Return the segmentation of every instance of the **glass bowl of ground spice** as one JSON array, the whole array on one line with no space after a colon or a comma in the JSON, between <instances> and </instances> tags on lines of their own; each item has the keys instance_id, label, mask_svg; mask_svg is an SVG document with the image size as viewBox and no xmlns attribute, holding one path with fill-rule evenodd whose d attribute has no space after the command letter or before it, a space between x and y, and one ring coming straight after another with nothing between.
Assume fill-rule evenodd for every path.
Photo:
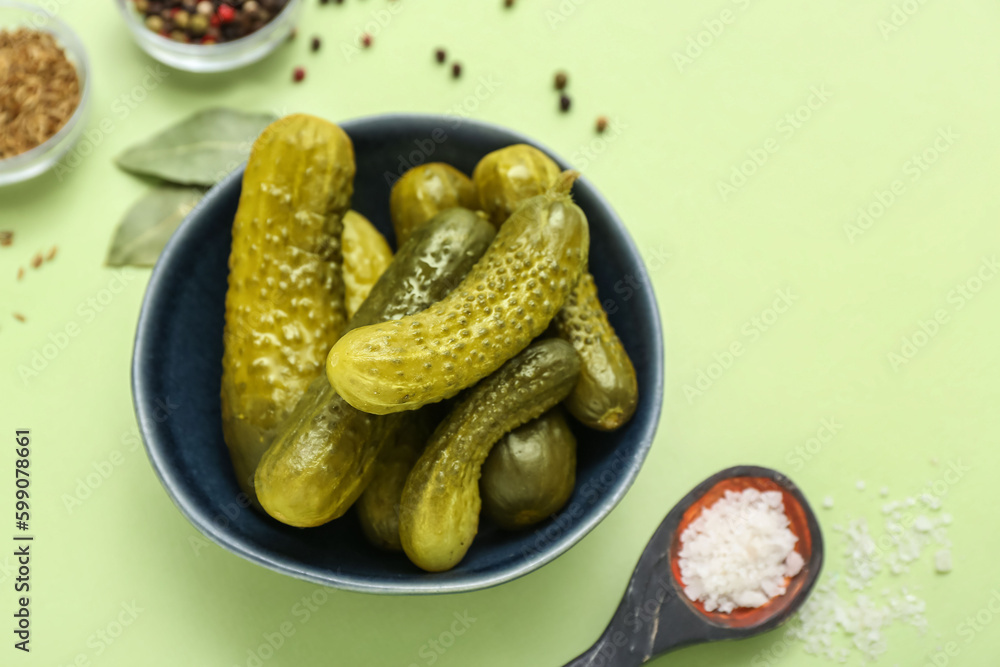
<instances>
[{"instance_id":1,"label":"glass bowl of ground spice","mask_svg":"<svg viewBox=\"0 0 1000 667\"><path fill-rule=\"evenodd\" d=\"M82 43L68 26L40 8L8 0L0 0L0 185L23 181L47 171L72 149L83 131L89 93L89 65Z\"/></svg>"},{"instance_id":2,"label":"glass bowl of ground spice","mask_svg":"<svg viewBox=\"0 0 1000 667\"><path fill-rule=\"evenodd\" d=\"M115 0L130 31L140 47L158 61L178 69L193 72L216 72L230 70L256 62L266 56L287 39L295 26L303 2L299 0Z\"/></svg>"}]
</instances>

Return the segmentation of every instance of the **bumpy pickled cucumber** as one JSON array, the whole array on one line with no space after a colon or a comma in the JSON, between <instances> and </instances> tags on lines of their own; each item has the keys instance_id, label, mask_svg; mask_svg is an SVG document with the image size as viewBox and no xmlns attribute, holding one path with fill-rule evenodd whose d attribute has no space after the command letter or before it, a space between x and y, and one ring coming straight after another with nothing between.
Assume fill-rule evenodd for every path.
<instances>
[{"instance_id":1,"label":"bumpy pickled cucumber","mask_svg":"<svg viewBox=\"0 0 1000 667\"><path fill-rule=\"evenodd\" d=\"M559 336L572 343L580 355L582 364L581 379L566 404L573 415L585 425L600 430L614 430L629 420L636 409L638 398L637 381L631 361L603 311L592 275L585 273L555 320ZM484 157L474 171L474 180L482 207L496 224L500 223L527 198L550 187L558 172L558 166L546 155L533 147L521 144L501 149Z\"/></svg>"},{"instance_id":2,"label":"bumpy pickled cucumber","mask_svg":"<svg viewBox=\"0 0 1000 667\"><path fill-rule=\"evenodd\" d=\"M520 204L530 198L546 192L559 178L560 168L543 152L527 144L516 144L492 152L483 157L474 169L473 180L481 209L487 212L495 226L499 227L510 217Z\"/></svg>"},{"instance_id":3,"label":"bumpy pickled cucumber","mask_svg":"<svg viewBox=\"0 0 1000 667\"><path fill-rule=\"evenodd\" d=\"M372 544L385 550L402 551L399 533L399 509L403 488L410 472L423 451L437 421L438 412L433 405L423 409L397 416L408 419L406 427L397 429L396 434L384 444L375 464L371 480L356 502L358 517L365 535Z\"/></svg>"},{"instance_id":4,"label":"bumpy pickled cucumber","mask_svg":"<svg viewBox=\"0 0 1000 667\"><path fill-rule=\"evenodd\" d=\"M331 350L327 362L327 376L337 393L359 410L379 414L410 410L451 397L493 372L545 330L586 267L589 233L584 213L570 200L569 191L577 172L567 172L550 191L525 203L501 228L489 250L458 287L449 296L420 313L397 320L355 329L340 339Z\"/></svg>"},{"instance_id":5,"label":"bumpy pickled cucumber","mask_svg":"<svg viewBox=\"0 0 1000 667\"><path fill-rule=\"evenodd\" d=\"M361 214L351 210L344 215L342 239L343 261L343 272L345 287L345 301L347 316L351 317L356 312L392 259L392 251L382 234Z\"/></svg>"},{"instance_id":6,"label":"bumpy pickled cucumber","mask_svg":"<svg viewBox=\"0 0 1000 667\"><path fill-rule=\"evenodd\" d=\"M345 322L341 246L342 216L349 207L355 170L353 147L347 135L336 125L310 115L291 115L269 125L254 143L243 178L243 186L232 230L229 283L226 301L221 405L223 432L240 486L253 498L253 475L259 459L311 381L321 374L327 352L340 334Z\"/></svg>"},{"instance_id":7,"label":"bumpy pickled cucumber","mask_svg":"<svg viewBox=\"0 0 1000 667\"><path fill-rule=\"evenodd\" d=\"M438 162L434 162L410 168L394 185L390 194L390 213L396 236L397 247L405 243L413 232L440 212L453 207L460 207L471 209L477 208L477 200L472 181L464 174L450 165Z\"/></svg>"},{"instance_id":8,"label":"bumpy pickled cucumber","mask_svg":"<svg viewBox=\"0 0 1000 667\"><path fill-rule=\"evenodd\" d=\"M406 427L410 414L383 418L364 413L352 407L335 392L323 375L309 388L275 441L262 458L256 472L257 493L261 504L270 515L287 524L303 527L320 525L341 516L359 496L369 482L381 447L394 436L398 429ZM492 227L474 214L463 215L446 212L418 231L400 250L351 321L349 327L364 325L417 312L446 295L466 274L488 247L495 233Z\"/></svg>"},{"instance_id":9,"label":"bumpy pickled cucumber","mask_svg":"<svg viewBox=\"0 0 1000 667\"><path fill-rule=\"evenodd\" d=\"M558 407L506 434L492 449L483 467L480 487L484 512L502 527L513 529L532 525L547 518L562 508L570 497L575 483L576 465L576 439Z\"/></svg>"},{"instance_id":10,"label":"bumpy pickled cucumber","mask_svg":"<svg viewBox=\"0 0 1000 667\"><path fill-rule=\"evenodd\" d=\"M554 320L558 335L572 344L581 358L581 374L576 387L566 402L567 409L582 423L592 428L608 431L619 428L633 416L638 402L638 386L633 364L609 321L599 299L594 278L585 272Z\"/></svg>"},{"instance_id":11,"label":"bumpy pickled cucumber","mask_svg":"<svg viewBox=\"0 0 1000 667\"><path fill-rule=\"evenodd\" d=\"M443 571L455 566L464 556L477 532L480 507L479 479L482 466L494 444L508 431L542 414L568 395L575 383L579 370L579 362L573 347L560 339L545 339L533 343L463 395L442 423L438 426L406 481L400 507L400 536L404 550L413 563L427 571Z\"/></svg>"}]
</instances>

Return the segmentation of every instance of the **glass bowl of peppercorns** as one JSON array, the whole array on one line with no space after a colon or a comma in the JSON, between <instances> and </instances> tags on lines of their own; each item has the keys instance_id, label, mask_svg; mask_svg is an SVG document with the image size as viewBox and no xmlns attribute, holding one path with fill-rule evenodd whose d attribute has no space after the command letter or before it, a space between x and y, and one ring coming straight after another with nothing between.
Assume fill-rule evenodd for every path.
<instances>
[{"instance_id":1,"label":"glass bowl of peppercorns","mask_svg":"<svg viewBox=\"0 0 1000 667\"><path fill-rule=\"evenodd\" d=\"M302 0L115 0L133 36L141 48L160 62L175 68L192 72L216 72L234 69L260 60L288 38L297 21Z\"/></svg>"}]
</instances>

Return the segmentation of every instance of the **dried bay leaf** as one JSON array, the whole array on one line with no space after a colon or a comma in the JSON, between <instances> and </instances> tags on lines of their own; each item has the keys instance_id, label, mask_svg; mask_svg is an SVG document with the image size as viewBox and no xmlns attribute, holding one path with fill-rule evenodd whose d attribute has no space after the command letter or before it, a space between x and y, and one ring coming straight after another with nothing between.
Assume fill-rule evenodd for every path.
<instances>
[{"instance_id":1,"label":"dried bay leaf","mask_svg":"<svg viewBox=\"0 0 1000 667\"><path fill-rule=\"evenodd\" d=\"M277 118L273 114L247 113L227 108L214 108L198 112L168 129L128 149L115 159L119 167L132 173L159 178L176 184L209 186L216 183L247 159L253 142L264 128Z\"/></svg>"},{"instance_id":2,"label":"dried bay leaf","mask_svg":"<svg viewBox=\"0 0 1000 667\"><path fill-rule=\"evenodd\" d=\"M106 264L113 267L129 265L147 267L153 266L170 237L184 219L204 196L202 188L188 187L160 186L150 192L135 203L125 215L117 229L106 258Z\"/></svg>"}]
</instances>

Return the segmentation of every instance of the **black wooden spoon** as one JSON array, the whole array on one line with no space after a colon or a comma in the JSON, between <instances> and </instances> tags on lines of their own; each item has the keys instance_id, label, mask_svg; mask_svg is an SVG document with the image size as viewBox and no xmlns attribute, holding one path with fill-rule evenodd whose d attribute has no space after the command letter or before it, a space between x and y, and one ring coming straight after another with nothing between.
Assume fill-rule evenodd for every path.
<instances>
[{"instance_id":1,"label":"black wooden spoon","mask_svg":"<svg viewBox=\"0 0 1000 667\"><path fill-rule=\"evenodd\" d=\"M672 509L657 529L641 556L621 603L600 639L587 651L568 663L565 667L636 667L663 653L683 646L712 641L746 638L775 628L784 623L805 600L817 580L823 562L823 540L816 518L799 488L784 475L772 469L753 466L736 466L713 475L697 486ZM715 503L728 490L740 491L747 488L781 491L791 531L799 538L795 548L805 561L803 569L789 580L786 593L755 609L739 608L728 614L706 611L701 603L690 601L683 593L678 562L681 534L690 522L701 514L702 509Z\"/></svg>"}]
</instances>

